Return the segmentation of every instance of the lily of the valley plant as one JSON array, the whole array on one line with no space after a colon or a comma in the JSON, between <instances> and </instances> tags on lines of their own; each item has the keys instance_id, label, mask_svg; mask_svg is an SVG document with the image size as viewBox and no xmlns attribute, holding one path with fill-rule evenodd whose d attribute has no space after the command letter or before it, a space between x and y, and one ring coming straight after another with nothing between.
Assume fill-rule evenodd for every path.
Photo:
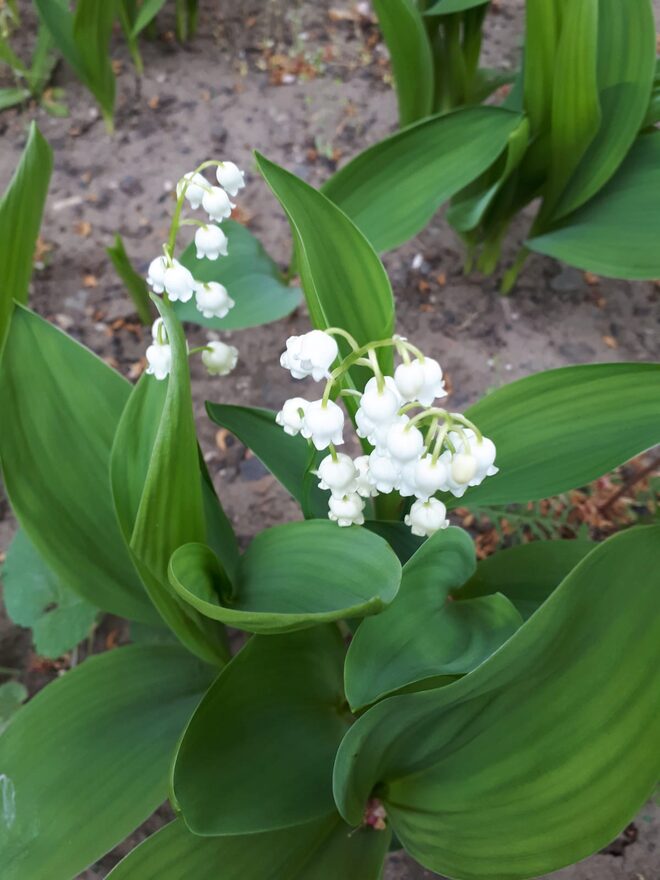
<instances>
[{"instance_id":1,"label":"lily of the valley plant","mask_svg":"<svg viewBox=\"0 0 660 880\"><path fill-rule=\"evenodd\" d=\"M660 364L616 364L573 367L542 373L498 389L460 415L449 408L437 352L425 352L395 332L392 291L382 264L361 231L332 202L300 179L258 155L258 167L289 217L313 330L287 340L281 364L313 392L284 401L279 412L224 402L206 404L210 419L239 437L301 505L301 519L259 532L243 550L216 493L197 443L189 375L189 351L177 311L184 299L198 311L243 310L243 291L205 286L174 255L184 202L221 221L242 178L231 163L217 165L219 188L198 169L180 182L171 237L148 271L159 315L148 354L149 369L133 387L107 364L24 306L37 223L17 227L27 239L0 291L3 347L0 374L0 458L7 495L34 554L6 568L26 580L45 568L98 608L129 619L133 644L90 657L31 698L0 737L0 848L3 880L71 880L134 830L167 798L174 817L111 870L112 880L252 880L379 880L389 848L403 847L426 868L462 880L515 880L537 876L580 859L608 843L634 816L657 781L660 527L634 527L604 542L542 541L510 549L477 563L472 536L450 522L455 505L504 504L543 498L586 483L660 441ZM195 234L196 248L210 266L225 260L223 231L204 218ZM200 353L213 373L225 373L235 356L210 344ZM0 204L0 226L17 203L10 197Z\"/></svg>"}]
</instances>

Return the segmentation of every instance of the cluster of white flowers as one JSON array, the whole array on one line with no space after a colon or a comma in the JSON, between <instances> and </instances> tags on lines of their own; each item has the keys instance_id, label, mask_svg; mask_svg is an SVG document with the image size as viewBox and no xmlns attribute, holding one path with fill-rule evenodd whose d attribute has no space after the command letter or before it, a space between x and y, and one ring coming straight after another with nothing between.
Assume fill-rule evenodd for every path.
<instances>
[{"instance_id":1,"label":"cluster of white flowers","mask_svg":"<svg viewBox=\"0 0 660 880\"><path fill-rule=\"evenodd\" d=\"M319 487L330 491L329 518L344 526L364 523L365 498L396 491L403 497L416 497L405 520L415 535L428 536L448 525L446 506L435 495L439 492L446 492L460 498L470 486L477 486L488 476L495 474L495 445L461 414L453 413L434 405L435 401L446 396L442 371L437 361L426 356L402 337L395 337L360 347L350 335L337 327L324 331L315 330L287 341L280 363L297 379L311 377L316 381L327 380L322 398L312 401L297 397L286 401L275 419L290 436L300 434L311 441L318 450L330 450L318 467ZM345 386L338 394L359 399L355 417L358 436L367 442L373 450L355 459L335 449L344 442L344 411L330 396L343 385L342 379L353 365L370 367L374 374L361 393ZM392 376L383 375L375 352L386 345L395 348L402 360ZM334 335L342 335L349 343L353 352L331 371L340 354Z\"/></svg>"},{"instance_id":2,"label":"cluster of white flowers","mask_svg":"<svg viewBox=\"0 0 660 880\"><path fill-rule=\"evenodd\" d=\"M231 200L245 185L244 174L233 162L204 162L196 171L186 173L176 185L177 207L174 217L169 242L163 246L164 253L150 262L146 281L155 294L165 294L170 301L188 302L194 297L197 308L205 318L224 318L235 304L224 285L214 281L204 282L196 280L191 272L176 259L173 254L176 235L181 225L193 225L197 227L194 237L197 257L214 261L228 254L228 238L218 223L229 217L235 205ZM156 321L152 333L153 341L146 351L147 371L158 379L165 379L171 370L171 351L162 322ZM210 341L202 350L202 360L211 375L225 375L235 366L238 354L236 348L217 341ZM185 200L194 211L200 207L208 214L209 222L180 219L181 209ZM200 171L215 166L218 185L211 185Z\"/></svg>"}]
</instances>

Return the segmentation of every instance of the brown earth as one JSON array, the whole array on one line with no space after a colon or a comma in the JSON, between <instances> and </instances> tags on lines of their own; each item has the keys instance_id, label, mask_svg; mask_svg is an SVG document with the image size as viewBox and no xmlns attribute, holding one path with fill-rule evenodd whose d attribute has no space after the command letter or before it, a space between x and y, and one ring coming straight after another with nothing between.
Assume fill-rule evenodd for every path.
<instances>
[{"instance_id":1,"label":"brown earth","mask_svg":"<svg viewBox=\"0 0 660 880\"><path fill-rule=\"evenodd\" d=\"M93 101L63 65L57 70L56 84L64 87L71 114L55 119L37 107L0 114L0 185L4 186L18 160L30 121L35 118L55 150L55 167L42 230L44 249L31 286L31 305L128 375L136 376L147 341L133 325L134 310L104 252L117 230L122 233L128 251L141 271L160 250L172 206L171 189L178 176L208 157L230 158L249 171L249 185L240 195L241 216L279 262L287 262L291 237L281 210L255 171L251 151L256 149L318 186L337 166L396 127L396 107L386 57L374 26L347 0L207 2L201 2L199 34L189 46L180 47L167 35L168 18L159 19L160 39L144 45L145 76L138 82L121 40L112 51L119 64L116 133L108 137ZM654 284L594 279L540 256L530 258L513 297L504 300L498 293L499 277L463 276L461 245L439 215L419 237L385 258L397 300L399 330L441 361L452 385L452 405L460 410L488 389L533 372L572 363L660 360L660 289ZM241 352L237 370L225 379L209 379L194 365L196 409L205 456L223 501L241 539L248 540L257 529L299 516L295 505L252 456L217 434L202 410L206 399L278 408L295 387L277 362L286 336L309 327L302 308L294 316L267 327L233 333L231 339ZM660 880L660 829L658 808L650 805L637 819L638 839L615 855L600 855L550 876L555 880ZM522 0L500 0L499 11L488 18L485 62L495 67L515 64L522 33ZM0 616L0 665L23 666L29 647L27 636ZM395 854L386 872L386 880L416 880L433 876ZM4 500L0 498L0 552L5 551L15 526ZM510 261L530 219L526 216L516 225L504 256ZM111 861L84 873L87 880L103 877ZM191 343L206 336L199 330L190 334Z\"/></svg>"}]
</instances>

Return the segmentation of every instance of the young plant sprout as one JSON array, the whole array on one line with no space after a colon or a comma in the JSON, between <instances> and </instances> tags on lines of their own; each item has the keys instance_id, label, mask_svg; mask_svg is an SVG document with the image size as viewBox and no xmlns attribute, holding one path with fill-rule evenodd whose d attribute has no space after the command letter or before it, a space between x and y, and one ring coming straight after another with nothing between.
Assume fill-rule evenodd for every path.
<instances>
[{"instance_id":1,"label":"young plant sprout","mask_svg":"<svg viewBox=\"0 0 660 880\"><path fill-rule=\"evenodd\" d=\"M414 535L428 536L449 525L444 504L433 496L438 492L447 492L461 498L469 486L477 486L487 477L497 473L495 445L466 417L434 405L435 401L446 396L441 366L402 337L396 336L360 347L351 335L340 329L331 328L326 331L315 330L287 340L281 363L297 380L310 376L316 381L327 380L322 398L311 402L299 397L287 400L276 417L277 422L291 437L299 433L313 443L317 450L329 449L329 455L320 462L318 472L320 488L331 492L328 516L342 526L364 523L365 498L397 490L401 496L417 498L404 520ZM359 399L355 418L358 437L374 448L371 452L356 459L335 450L343 444L344 412L330 397L341 395ZM355 365L365 366L373 372L362 393L345 386L348 370ZM402 360L392 376L383 375L376 352L383 347L393 347ZM331 370L340 353L334 335L344 336L353 352Z\"/></svg>"},{"instance_id":2,"label":"young plant sprout","mask_svg":"<svg viewBox=\"0 0 660 880\"><path fill-rule=\"evenodd\" d=\"M197 258L214 261L228 254L228 238L217 223L230 216L234 205L228 196L235 196L245 185L244 174L234 163L211 160L203 163L194 171L184 174L176 186L177 201L167 242L163 244L163 255L155 258L150 263L146 279L154 294L162 295L172 302L189 302L194 296L197 309L206 318L224 318L235 305L225 286L215 281L203 282L195 279L192 273L175 258L174 253L179 229L185 225L197 226L194 238ZM147 373L159 380L165 379L171 371L171 351L162 319L157 319L152 330L153 343L146 350ZM210 375L227 375L236 365L238 352L236 348L217 341L212 341L190 353L202 352L202 360ZM211 223L181 216L185 201L194 211L201 207L209 216ZM210 185L201 171L214 166L219 186Z\"/></svg>"}]
</instances>

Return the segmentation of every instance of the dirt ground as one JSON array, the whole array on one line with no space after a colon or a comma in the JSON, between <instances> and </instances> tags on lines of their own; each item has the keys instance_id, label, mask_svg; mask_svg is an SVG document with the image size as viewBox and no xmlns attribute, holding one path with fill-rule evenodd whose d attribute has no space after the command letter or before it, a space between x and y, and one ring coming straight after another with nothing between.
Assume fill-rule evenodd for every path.
<instances>
[{"instance_id":1,"label":"dirt ground","mask_svg":"<svg viewBox=\"0 0 660 880\"><path fill-rule=\"evenodd\" d=\"M119 230L137 267L142 271L160 250L172 207L171 190L177 178L206 158L229 158L249 171L249 184L239 197L242 218L282 265L288 258L291 237L282 211L254 169L251 152L254 148L318 186L336 167L396 127L396 107L386 55L374 25L347 0L245 0L241 3L205 1L201 3L199 35L185 48L169 38L167 17L159 19L160 39L143 45L145 75L138 81L120 40L113 52L119 66L116 133L108 137L93 101L63 65L56 72L56 84L65 88L70 116L56 119L38 108L0 114L0 186L4 186L19 159L29 122L35 118L55 151L55 166L42 229L44 248L32 285L31 305L131 377L138 375L146 343L133 321L134 311L104 251ZM498 277L462 276L462 247L440 214L419 237L385 258L397 299L399 330L440 360L452 383L452 407L462 409L488 389L534 372L575 362L660 360L660 288L655 285L594 279L540 256L530 258L512 298L499 296ZM286 336L309 327L304 308L293 316L270 326L231 334L241 356L236 371L228 378L210 379L194 366L195 396L204 453L224 504L243 541L265 526L298 516L296 506L240 444L219 443L202 407L205 399L278 408L295 387L277 362ZM650 805L636 821L636 839L616 854L600 855L552 875L552 880L660 880L660 810ZM521 37L523 0L502 0L488 21L485 58L490 66L514 66ZM21 665L30 647L26 635L0 617L0 665ZM418 880L431 876L396 854L387 869L386 880ZM0 552L5 551L15 526L0 496ZM514 231L505 256L511 258L530 218L523 218ZM83 875L88 880L104 877L109 861ZM200 330L189 334L190 342L207 338Z\"/></svg>"}]
</instances>

